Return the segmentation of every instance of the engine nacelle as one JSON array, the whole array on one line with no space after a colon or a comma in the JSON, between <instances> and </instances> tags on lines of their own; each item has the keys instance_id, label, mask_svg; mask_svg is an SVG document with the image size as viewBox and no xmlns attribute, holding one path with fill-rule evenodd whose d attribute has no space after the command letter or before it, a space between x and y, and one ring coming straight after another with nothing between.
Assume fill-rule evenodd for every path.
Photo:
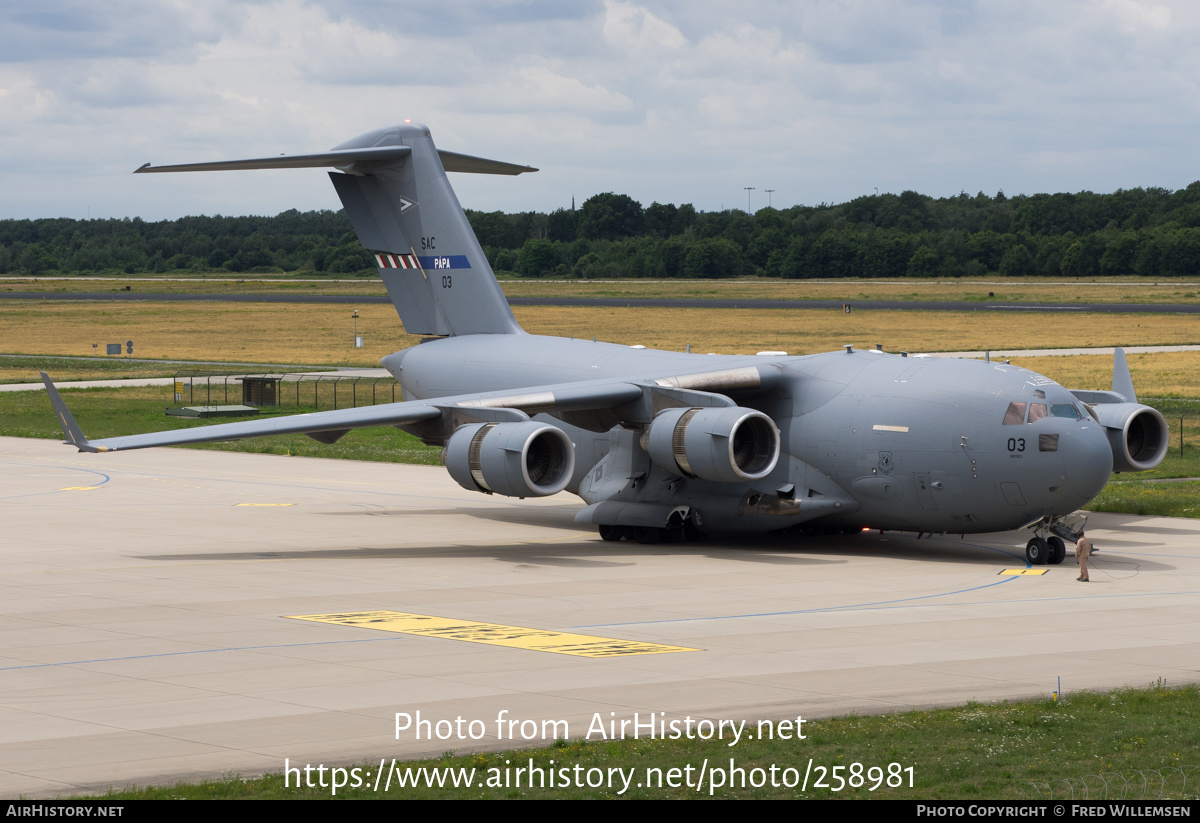
<instances>
[{"instance_id":1,"label":"engine nacelle","mask_svg":"<svg viewBox=\"0 0 1200 823\"><path fill-rule=\"evenodd\" d=\"M1100 404L1090 407L1104 428L1113 452L1113 470L1117 472L1144 471L1152 469L1159 465L1165 456L1169 447L1169 428L1161 413L1151 407L1133 403Z\"/></svg>"},{"instance_id":2,"label":"engine nacelle","mask_svg":"<svg viewBox=\"0 0 1200 823\"><path fill-rule=\"evenodd\" d=\"M552 495L564 490L573 475L575 463L574 447L566 433L554 426L534 421L525 422L479 423L462 426L453 433L443 453L443 461L451 476L463 487L471 490L517 497L531 497Z\"/></svg>"},{"instance_id":3,"label":"engine nacelle","mask_svg":"<svg viewBox=\"0 0 1200 823\"><path fill-rule=\"evenodd\" d=\"M658 414L644 436L643 445L657 465L671 474L719 482L741 482L762 479L774 469L780 455L780 438L778 429L769 416L756 410L739 407L679 408L669 409Z\"/></svg>"}]
</instances>

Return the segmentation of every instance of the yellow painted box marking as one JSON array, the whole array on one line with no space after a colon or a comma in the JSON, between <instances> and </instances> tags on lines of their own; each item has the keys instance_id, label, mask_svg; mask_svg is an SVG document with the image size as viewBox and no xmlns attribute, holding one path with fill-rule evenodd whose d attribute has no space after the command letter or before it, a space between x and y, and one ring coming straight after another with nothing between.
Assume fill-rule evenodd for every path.
<instances>
[{"instance_id":1,"label":"yellow painted box marking","mask_svg":"<svg viewBox=\"0 0 1200 823\"><path fill-rule=\"evenodd\" d=\"M999 574L1000 576L1009 575L1022 575L1037 576L1046 574L1049 570L1045 569L1033 569L1004 569Z\"/></svg>"},{"instance_id":2,"label":"yellow painted box marking","mask_svg":"<svg viewBox=\"0 0 1200 823\"><path fill-rule=\"evenodd\" d=\"M409 634L585 657L600 658L695 651L699 649L530 628L392 611L374 611L370 612L295 616L289 618Z\"/></svg>"}]
</instances>

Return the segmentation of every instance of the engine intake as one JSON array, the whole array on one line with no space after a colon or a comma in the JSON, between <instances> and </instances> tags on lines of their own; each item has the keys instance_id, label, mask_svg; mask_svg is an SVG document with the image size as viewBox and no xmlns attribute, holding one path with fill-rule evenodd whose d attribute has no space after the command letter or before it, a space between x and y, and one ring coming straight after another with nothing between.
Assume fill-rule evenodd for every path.
<instances>
[{"instance_id":1,"label":"engine intake","mask_svg":"<svg viewBox=\"0 0 1200 823\"><path fill-rule=\"evenodd\" d=\"M454 480L466 489L517 497L532 497L553 495L565 489L573 475L575 463L574 448L568 436L556 427L534 421L516 423L479 423L462 426L453 433L443 453L443 461Z\"/></svg>"},{"instance_id":2,"label":"engine intake","mask_svg":"<svg viewBox=\"0 0 1200 823\"><path fill-rule=\"evenodd\" d=\"M1091 407L1097 419L1104 427L1113 451L1113 470L1117 472L1146 471L1157 467L1166 455L1169 445L1169 428L1161 413L1152 407L1131 403L1106 404L1102 403Z\"/></svg>"},{"instance_id":3,"label":"engine intake","mask_svg":"<svg viewBox=\"0 0 1200 823\"><path fill-rule=\"evenodd\" d=\"M739 482L757 480L767 476L774 468L780 455L780 438L778 429L769 416L756 410L739 407L716 408L676 408L663 411L653 420L642 443L656 464L670 474L719 482Z\"/></svg>"}]
</instances>

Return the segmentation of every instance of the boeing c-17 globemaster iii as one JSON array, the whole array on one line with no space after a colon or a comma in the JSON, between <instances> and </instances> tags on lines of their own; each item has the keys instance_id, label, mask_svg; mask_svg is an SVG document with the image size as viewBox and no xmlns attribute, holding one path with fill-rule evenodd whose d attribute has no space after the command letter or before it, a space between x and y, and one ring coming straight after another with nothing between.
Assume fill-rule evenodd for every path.
<instances>
[{"instance_id":1,"label":"boeing c-17 globemaster iii","mask_svg":"<svg viewBox=\"0 0 1200 823\"><path fill-rule=\"evenodd\" d=\"M330 166L330 178L362 245L371 252L406 331L425 336L420 344L387 356L381 362L403 387L405 402L88 441L47 377L42 374L68 443L88 453L300 433L330 444L355 427L394 426L443 447L443 461L453 479L468 490L521 498L571 492L587 502L575 521L597 525L604 540L673 541L729 532L896 530L923 533L971 533L1030 528L1027 557L1031 563L1061 563L1082 519L1075 513L1101 491L1113 471L1143 471L1159 465L1168 447L1168 429L1160 412L1138 403L1123 352L1116 350L1112 391L1072 391L1030 370L997 362L926 358L856 349L809 355L702 355L528 334L518 325L445 173L518 174L536 169L438 150L425 126L408 121L351 139L327 153L142 168L141 173Z\"/></svg>"}]
</instances>

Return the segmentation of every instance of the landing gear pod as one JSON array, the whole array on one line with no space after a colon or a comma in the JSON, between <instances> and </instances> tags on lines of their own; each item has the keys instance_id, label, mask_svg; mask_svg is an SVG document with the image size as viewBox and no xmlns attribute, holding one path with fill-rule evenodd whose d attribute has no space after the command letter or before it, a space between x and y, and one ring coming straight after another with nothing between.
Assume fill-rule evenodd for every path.
<instances>
[{"instance_id":1,"label":"landing gear pod","mask_svg":"<svg viewBox=\"0 0 1200 823\"><path fill-rule=\"evenodd\" d=\"M1169 428L1161 413L1152 407L1131 403L1097 404L1092 409L1105 431L1113 451L1113 470L1117 472L1137 472L1150 470L1159 465L1166 455L1169 445Z\"/></svg>"},{"instance_id":2,"label":"landing gear pod","mask_svg":"<svg viewBox=\"0 0 1200 823\"><path fill-rule=\"evenodd\" d=\"M717 408L675 408L662 412L655 418L645 436L643 443L656 465L673 474L719 482L741 482L762 479L774 469L780 453L780 437L776 425L766 414L752 409L737 407Z\"/></svg>"},{"instance_id":3,"label":"landing gear pod","mask_svg":"<svg viewBox=\"0 0 1200 823\"><path fill-rule=\"evenodd\" d=\"M517 497L532 497L553 495L565 489L574 471L575 461L573 444L563 431L553 426L533 421L516 423L481 423L462 426L452 435L443 454L443 460L452 478L466 489Z\"/></svg>"}]
</instances>

